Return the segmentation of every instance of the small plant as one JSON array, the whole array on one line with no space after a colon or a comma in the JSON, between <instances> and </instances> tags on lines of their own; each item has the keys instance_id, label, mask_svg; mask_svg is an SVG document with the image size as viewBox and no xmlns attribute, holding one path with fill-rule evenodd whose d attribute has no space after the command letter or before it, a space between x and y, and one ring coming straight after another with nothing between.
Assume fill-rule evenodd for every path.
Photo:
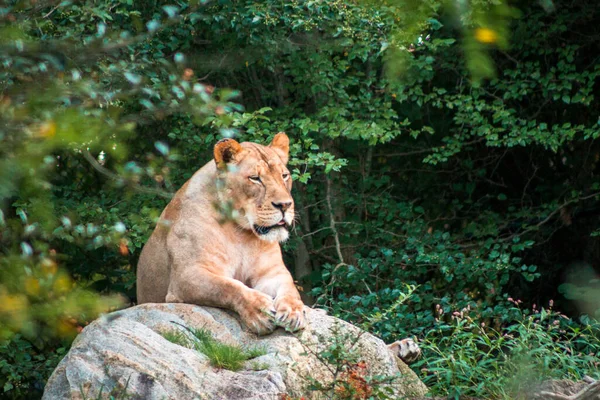
<instances>
[{"instance_id":1,"label":"small plant","mask_svg":"<svg viewBox=\"0 0 600 400\"><path fill-rule=\"evenodd\" d=\"M253 347L246 350L248 357L248 359L253 359L261 356L267 354L267 349L263 346L259 347Z\"/></svg>"},{"instance_id":2,"label":"small plant","mask_svg":"<svg viewBox=\"0 0 600 400\"><path fill-rule=\"evenodd\" d=\"M197 349L208 357L211 363L214 367L237 371L243 367L244 362L249 359L249 355L241 347L225 344L212 339L206 340L201 340Z\"/></svg>"},{"instance_id":3,"label":"small plant","mask_svg":"<svg viewBox=\"0 0 600 400\"><path fill-rule=\"evenodd\" d=\"M89 397L89 387L87 391L82 387L80 387L80 391L82 400L102 400L107 398L110 400L128 400L134 397L130 394L126 392L129 385L131 377L131 375L127 380L124 387L116 386L110 391L104 392L105 386L101 384L98 394L94 397Z\"/></svg>"},{"instance_id":4,"label":"small plant","mask_svg":"<svg viewBox=\"0 0 600 400\"><path fill-rule=\"evenodd\" d=\"M600 352L600 326L597 321L584 318L580 324L553 310L551 305L547 308L526 310L520 308L520 301L508 299L514 306L507 311L515 316L516 322L505 327L490 328L478 312L469 308L454 312L449 322L440 321L436 328L431 330L420 343L424 356L414 367L421 370L421 378L433 393L455 399L467 397L502 399L519 399L543 380L550 379L570 379L579 382L586 374L597 378L600 364L596 355Z\"/></svg>"},{"instance_id":5,"label":"small plant","mask_svg":"<svg viewBox=\"0 0 600 400\"><path fill-rule=\"evenodd\" d=\"M249 369L253 371L259 371L266 370L270 367L269 366L267 363L263 363L255 361L254 361L249 365Z\"/></svg>"},{"instance_id":6,"label":"small plant","mask_svg":"<svg viewBox=\"0 0 600 400\"><path fill-rule=\"evenodd\" d=\"M330 328L331 334L329 338L319 337L318 343L307 343L300 340L307 354L311 354L318 359L331 375L331 382L323 382L310 376L303 377L308 381L307 391L316 391L322 393L326 398L340 400L387 399L392 399L394 395L392 387L397 376L382 376L369 374L369 365L364 361L360 359L359 352L356 347L365 331L360 331L356 333L344 332L336 324Z\"/></svg>"},{"instance_id":7,"label":"small plant","mask_svg":"<svg viewBox=\"0 0 600 400\"><path fill-rule=\"evenodd\" d=\"M188 338L186 334L180 331L176 330L170 330L160 333L164 338L170 342L181 346L190 348L193 347L192 341Z\"/></svg>"},{"instance_id":8,"label":"small plant","mask_svg":"<svg viewBox=\"0 0 600 400\"><path fill-rule=\"evenodd\" d=\"M336 397L340 399L367 399L372 395L373 389L368 381L367 370L367 364L363 361L353 364L348 364L342 373L338 382L334 390Z\"/></svg>"},{"instance_id":9,"label":"small plant","mask_svg":"<svg viewBox=\"0 0 600 400\"><path fill-rule=\"evenodd\" d=\"M192 348L202 353L208 358L211 365L217 368L221 368L236 371L242 369L246 361L259 357L266 354L266 349L261 347L244 348L236 345L231 345L220 342L213 337L209 330L198 328L190 328L172 321L186 330L191 335L187 335L182 330L175 330L164 332L161 335L173 343L180 345L184 347ZM254 363L251 369L257 369L258 364Z\"/></svg>"}]
</instances>

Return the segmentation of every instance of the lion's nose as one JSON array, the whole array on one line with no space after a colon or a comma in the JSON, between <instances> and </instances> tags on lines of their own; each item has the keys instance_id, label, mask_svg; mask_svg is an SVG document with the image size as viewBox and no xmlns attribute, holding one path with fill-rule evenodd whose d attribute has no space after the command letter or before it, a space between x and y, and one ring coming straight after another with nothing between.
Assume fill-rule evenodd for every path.
<instances>
[{"instance_id":1,"label":"lion's nose","mask_svg":"<svg viewBox=\"0 0 600 400\"><path fill-rule=\"evenodd\" d=\"M272 202L272 204L275 208L279 209L283 212L284 212L289 209L292 204L292 202L290 201L283 201L281 202Z\"/></svg>"}]
</instances>

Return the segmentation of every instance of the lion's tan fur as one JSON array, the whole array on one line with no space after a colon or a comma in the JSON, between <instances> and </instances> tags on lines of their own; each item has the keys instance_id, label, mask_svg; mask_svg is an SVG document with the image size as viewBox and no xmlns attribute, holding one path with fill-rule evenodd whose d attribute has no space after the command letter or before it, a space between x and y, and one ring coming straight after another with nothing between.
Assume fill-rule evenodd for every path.
<instances>
[{"instance_id":1,"label":"lion's tan fur","mask_svg":"<svg viewBox=\"0 0 600 400\"><path fill-rule=\"evenodd\" d=\"M138 303L180 302L228 308L237 312L248 327L260 334L271 332L277 323L296 329L304 327L303 304L290 274L283 263L279 242L287 239L287 228L276 224L292 224L294 216L290 177L286 167L289 145L287 135L279 133L269 147L250 143L238 143L232 140L222 141L215 146L215 158L194 174L177 193L162 213L158 224L142 251L137 269L137 291ZM230 200L238 215L234 221L222 222L222 216L214 205ZM257 226L277 226L264 234L253 228Z\"/></svg>"}]
</instances>

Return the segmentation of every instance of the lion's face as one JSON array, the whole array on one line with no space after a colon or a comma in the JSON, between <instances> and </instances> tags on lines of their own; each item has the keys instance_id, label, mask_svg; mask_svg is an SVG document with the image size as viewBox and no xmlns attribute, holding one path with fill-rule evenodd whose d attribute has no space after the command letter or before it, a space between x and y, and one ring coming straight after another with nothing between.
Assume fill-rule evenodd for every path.
<instances>
[{"instance_id":1,"label":"lion's face","mask_svg":"<svg viewBox=\"0 0 600 400\"><path fill-rule=\"evenodd\" d=\"M231 200L237 213L236 221L242 228L250 230L261 240L282 242L288 239L289 235L288 230L294 220L294 203L291 195L292 181L290 172L286 167L289 148L289 140L284 133L278 133L269 146L246 142L241 144L231 139L225 139L218 142L215 146L214 154L220 175L223 179L224 187L221 193L222 200Z\"/></svg>"}]
</instances>

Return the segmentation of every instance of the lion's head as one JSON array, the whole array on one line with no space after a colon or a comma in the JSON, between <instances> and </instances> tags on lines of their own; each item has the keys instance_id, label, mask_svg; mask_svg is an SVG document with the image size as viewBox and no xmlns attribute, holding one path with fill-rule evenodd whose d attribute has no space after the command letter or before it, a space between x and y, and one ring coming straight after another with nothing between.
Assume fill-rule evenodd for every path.
<instances>
[{"instance_id":1,"label":"lion's head","mask_svg":"<svg viewBox=\"0 0 600 400\"><path fill-rule=\"evenodd\" d=\"M284 242L289 236L288 230L294 220L294 203L291 195L292 181L290 171L286 168L289 150L289 139L285 133L278 133L268 147L249 142L239 143L232 139L222 139L214 146L214 157L223 186L219 191L220 201L231 201L237 214L235 218L236 223L245 229L251 230L260 240Z\"/></svg>"}]
</instances>

